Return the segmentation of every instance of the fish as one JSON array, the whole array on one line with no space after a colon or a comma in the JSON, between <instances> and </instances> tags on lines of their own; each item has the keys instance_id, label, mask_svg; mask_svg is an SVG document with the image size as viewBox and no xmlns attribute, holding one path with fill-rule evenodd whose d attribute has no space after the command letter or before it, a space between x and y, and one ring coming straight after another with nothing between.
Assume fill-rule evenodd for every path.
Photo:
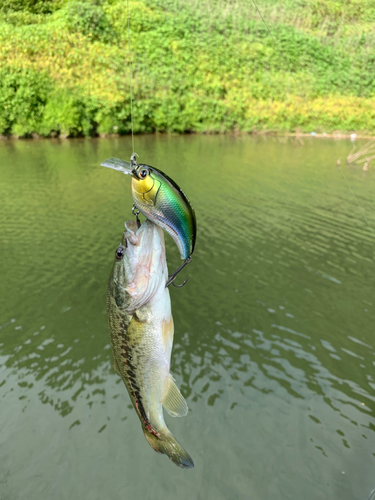
<instances>
[{"instance_id":1,"label":"fish","mask_svg":"<svg viewBox=\"0 0 375 500\"><path fill-rule=\"evenodd\" d=\"M159 453L166 454L173 463L183 468L194 468L193 460L168 429L164 420L163 407L171 416L180 417L187 415L188 407L170 372L170 363L174 332L174 328L169 291L165 284L168 274L163 230L147 218L139 227L135 220L126 222L122 240L115 252L115 258L108 286L107 301L107 311L111 346L113 353L115 371L122 378L139 419L146 439L151 447Z\"/></svg>"},{"instance_id":2,"label":"fish","mask_svg":"<svg viewBox=\"0 0 375 500\"><path fill-rule=\"evenodd\" d=\"M132 176L131 190L134 204L139 211L147 218L164 229L172 237L180 252L181 259L186 260L191 259L195 246L197 231L197 226L195 212L188 198L178 185L167 175L157 168L144 164L138 164L115 158L110 158L101 163L101 166L111 168Z\"/></svg>"}]
</instances>

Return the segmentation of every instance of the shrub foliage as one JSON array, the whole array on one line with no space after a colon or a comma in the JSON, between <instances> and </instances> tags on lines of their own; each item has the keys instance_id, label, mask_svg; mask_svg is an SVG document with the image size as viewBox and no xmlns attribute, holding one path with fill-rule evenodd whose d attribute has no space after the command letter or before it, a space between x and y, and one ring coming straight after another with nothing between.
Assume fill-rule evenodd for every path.
<instances>
[{"instance_id":1,"label":"shrub foliage","mask_svg":"<svg viewBox=\"0 0 375 500\"><path fill-rule=\"evenodd\" d=\"M0 133L20 136L62 134L71 136L116 133L125 134L130 132L130 62L132 69L134 132L212 132L268 130L283 131L327 131L338 130L375 131L375 81L373 77L375 33L375 8L373 0L259 0L258 5L268 25L267 29L252 3L242 0L130 0L130 24L131 54L128 49L127 0L75 1L3 0L0 11Z\"/></svg>"}]
</instances>

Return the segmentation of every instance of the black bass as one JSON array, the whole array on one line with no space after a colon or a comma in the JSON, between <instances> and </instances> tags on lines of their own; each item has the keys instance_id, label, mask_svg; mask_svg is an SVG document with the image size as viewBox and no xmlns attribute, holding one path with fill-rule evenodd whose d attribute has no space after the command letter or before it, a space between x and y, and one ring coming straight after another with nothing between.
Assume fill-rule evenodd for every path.
<instances>
[{"instance_id":1,"label":"black bass","mask_svg":"<svg viewBox=\"0 0 375 500\"><path fill-rule=\"evenodd\" d=\"M192 468L194 464L191 458L169 431L164 421L163 406L171 416L185 416L189 410L169 371L174 329L169 292L166 284L168 277L163 230L151 221L145 220L139 229L135 220L126 222L122 241L115 253L115 260L108 287L107 302L107 310L111 343L113 352L115 369L124 382L141 423L144 434L151 447L157 452L166 454L174 464L184 468Z\"/></svg>"}]
</instances>

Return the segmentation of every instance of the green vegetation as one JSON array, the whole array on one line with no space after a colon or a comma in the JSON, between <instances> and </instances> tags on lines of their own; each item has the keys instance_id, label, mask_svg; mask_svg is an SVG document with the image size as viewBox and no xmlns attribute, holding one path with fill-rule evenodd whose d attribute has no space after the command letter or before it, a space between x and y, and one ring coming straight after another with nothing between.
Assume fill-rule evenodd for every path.
<instances>
[{"instance_id":1,"label":"green vegetation","mask_svg":"<svg viewBox=\"0 0 375 500\"><path fill-rule=\"evenodd\" d=\"M136 133L158 131L163 132L290 131L375 131L375 52L375 1L368 0L258 0L257 4L271 31L270 35L251 0L130 0L131 56L133 73L134 129ZM72 136L130 132L129 62L126 0L81 1L3 0L0 8L0 133L20 136L61 134Z\"/></svg>"}]
</instances>

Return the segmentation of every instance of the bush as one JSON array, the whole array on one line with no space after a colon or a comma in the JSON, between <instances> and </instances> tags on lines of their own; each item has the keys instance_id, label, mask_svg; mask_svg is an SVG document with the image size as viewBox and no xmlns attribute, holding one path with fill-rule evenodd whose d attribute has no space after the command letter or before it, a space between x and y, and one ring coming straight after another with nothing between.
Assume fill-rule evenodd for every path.
<instances>
[{"instance_id":1,"label":"bush","mask_svg":"<svg viewBox=\"0 0 375 500\"><path fill-rule=\"evenodd\" d=\"M0 70L0 133L5 134L15 134L21 136L29 135L38 130L49 95L53 87L53 83L47 75L28 69L20 69L9 67L2 67Z\"/></svg>"},{"instance_id":2,"label":"bush","mask_svg":"<svg viewBox=\"0 0 375 500\"><path fill-rule=\"evenodd\" d=\"M61 7L61 2L58 0L2 0L0 3L0 10L5 12L12 11L27 11L36 14L46 14L51 13Z\"/></svg>"},{"instance_id":3,"label":"bush","mask_svg":"<svg viewBox=\"0 0 375 500\"><path fill-rule=\"evenodd\" d=\"M89 40L100 40L106 43L113 41L117 37L102 7L101 6L89 1L82 1L80 2L76 2L68 3L62 14L70 31L73 32L78 32L91 38Z\"/></svg>"},{"instance_id":4,"label":"bush","mask_svg":"<svg viewBox=\"0 0 375 500\"><path fill-rule=\"evenodd\" d=\"M35 0L6 0L2 8L17 8L22 5L24 10L8 10L0 16L0 132L26 136L35 133L47 136L52 133L72 136L116 133L127 134L131 131L129 81L131 60L132 75L134 132L211 132L266 130L332 130L353 128L370 131L375 129L373 106L375 83L373 76L375 37L367 23L375 11L373 0L361 0L361 8L357 10L358 0L272 0L258 0L258 4L269 24L272 36L247 0L201 0L197 3L189 0L130 0L131 57L128 50L127 0L87 1L68 1L52 14L41 13ZM55 9L61 4L52 0L43 4Z\"/></svg>"}]
</instances>

